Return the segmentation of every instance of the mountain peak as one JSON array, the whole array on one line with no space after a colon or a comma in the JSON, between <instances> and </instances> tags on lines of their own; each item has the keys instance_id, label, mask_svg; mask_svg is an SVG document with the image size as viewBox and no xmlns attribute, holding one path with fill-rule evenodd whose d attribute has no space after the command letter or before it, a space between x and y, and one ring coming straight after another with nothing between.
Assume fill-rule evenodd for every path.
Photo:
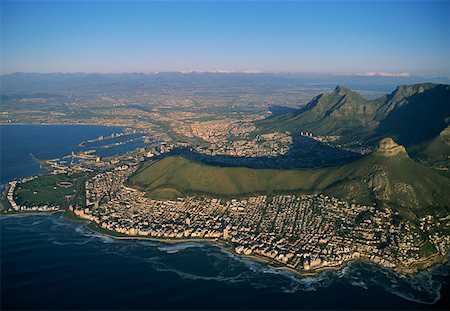
<instances>
[{"instance_id":1,"label":"mountain peak","mask_svg":"<svg viewBox=\"0 0 450 311\"><path fill-rule=\"evenodd\" d=\"M348 88L345 87L341 85L337 85L334 91L336 93L343 94L341 95L348 93L353 93L353 91Z\"/></svg>"},{"instance_id":2,"label":"mountain peak","mask_svg":"<svg viewBox=\"0 0 450 311\"><path fill-rule=\"evenodd\" d=\"M407 155L405 148L401 145L397 144L392 138L388 137L382 139L379 143L376 153L383 156L388 157L392 157L399 154Z\"/></svg>"}]
</instances>

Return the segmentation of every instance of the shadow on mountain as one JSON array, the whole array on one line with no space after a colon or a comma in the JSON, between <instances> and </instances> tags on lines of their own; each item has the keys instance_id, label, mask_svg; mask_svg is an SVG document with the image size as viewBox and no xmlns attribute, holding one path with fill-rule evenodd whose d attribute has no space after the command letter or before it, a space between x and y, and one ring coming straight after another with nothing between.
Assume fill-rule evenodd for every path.
<instances>
[{"instance_id":1,"label":"shadow on mountain","mask_svg":"<svg viewBox=\"0 0 450 311\"><path fill-rule=\"evenodd\" d=\"M221 155L208 155L196 152L193 148L181 147L176 148L168 154L160 156L162 158L171 155L181 156L191 160L217 166L232 167L265 168L279 169L302 168L315 168L337 166L353 161L361 157L359 153L349 151L334 147L329 146L323 143L298 135L293 135L293 144L287 153L283 156L271 157L252 157Z\"/></svg>"},{"instance_id":2,"label":"shadow on mountain","mask_svg":"<svg viewBox=\"0 0 450 311\"><path fill-rule=\"evenodd\" d=\"M436 137L446 128L446 117L450 115L450 109L449 94L442 91L443 87L438 87L431 89L412 95L407 99L407 103L401 103L387 115L385 119L381 121L379 125L376 129L374 135L378 139L384 137L393 137L398 143L407 147L411 145L417 144Z\"/></svg>"},{"instance_id":3,"label":"shadow on mountain","mask_svg":"<svg viewBox=\"0 0 450 311\"><path fill-rule=\"evenodd\" d=\"M275 104L271 104L268 108L271 113L271 116L269 117L274 117L288 113L293 113L297 111L299 109L284 106Z\"/></svg>"},{"instance_id":4,"label":"shadow on mountain","mask_svg":"<svg viewBox=\"0 0 450 311\"><path fill-rule=\"evenodd\" d=\"M417 144L436 137L448 124L450 113L450 85L422 83L420 84L398 86L394 92L372 100L367 100L356 92L338 85L333 92L321 94L315 97L304 107L294 112L289 112L272 117L257 121L256 125L264 132L285 131L293 132L304 131L312 132L316 135L336 135L341 136L341 142L349 143L353 141L361 141L367 144L376 145L381 138L391 137L406 147Z\"/></svg>"}]
</instances>

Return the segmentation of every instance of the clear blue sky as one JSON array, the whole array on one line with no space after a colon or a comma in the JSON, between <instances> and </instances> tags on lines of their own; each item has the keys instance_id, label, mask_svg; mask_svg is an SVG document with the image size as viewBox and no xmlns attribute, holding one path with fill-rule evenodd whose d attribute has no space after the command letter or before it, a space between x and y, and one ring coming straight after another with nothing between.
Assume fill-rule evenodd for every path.
<instances>
[{"instance_id":1,"label":"clear blue sky","mask_svg":"<svg viewBox=\"0 0 450 311\"><path fill-rule=\"evenodd\" d=\"M290 72L347 73L374 71L379 72L408 72L414 74L450 76L450 1L371 1L355 2L336 1L242 2L235 1L215 2L198 2L180 1L176 2L134 1L23 1L1 0L1 72L141 72L199 70L212 70Z\"/></svg>"}]
</instances>

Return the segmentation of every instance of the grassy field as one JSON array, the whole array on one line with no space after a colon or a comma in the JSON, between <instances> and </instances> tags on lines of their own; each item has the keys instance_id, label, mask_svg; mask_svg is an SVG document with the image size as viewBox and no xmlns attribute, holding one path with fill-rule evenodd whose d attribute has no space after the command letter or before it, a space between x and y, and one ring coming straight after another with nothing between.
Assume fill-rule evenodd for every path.
<instances>
[{"instance_id":1,"label":"grassy field","mask_svg":"<svg viewBox=\"0 0 450 311\"><path fill-rule=\"evenodd\" d=\"M47 174L25 183L21 183L17 186L14 197L16 202L19 205L32 206L54 205L62 208L66 208L71 204L83 204L84 185L86 174L79 174L69 175L63 174L53 175ZM63 182L69 182L73 185L66 184Z\"/></svg>"},{"instance_id":2,"label":"grassy field","mask_svg":"<svg viewBox=\"0 0 450 311\"><path fill-rule=\"evenodd\" d=\"M420 247L419 252L419 256L422 258L426 258L437 253L437 251L435 247L429 242L426 242Z\"/></svg>"},{"instance_id":3,"label":"grassy field","mask_svg":"<svg viewBox=\"0 0 450 311\"><path fill-rule=\"evenodd\" d=\"M321 192L348 200L354 200L360 203L369 204L381 201L404 210L409 210L416 214L420 214L423 210L439 208L445 212L450 205L450 179L442 176L430 169L420 165L403 155L390 158L372 154L354 162L338 167L318 169L314 170L308 169L285 170L263 169L254 169L239 167L223 167L208 165L178 157L168 157L145 165L134 173L127 181L128 185L147 192L148 197L172 199L179 196L193 194L203 194L217 196L234 197L259 193L266 194L308 192Z\"/></svg>"},{"instance_id":4,"label":"grassy field","mask_svg":"<svg viewBox=\"0 0 450 311\"><path fill-rule=\"evenodd\" d=\"M222 195L229 195L231 196L240 194L300 189L312 189L315 182L322 172L317 171L311 171L307 174L297 170L287 170L253 169L237 167L225 167L213 166L191 161L180 157L168 157L144 167L135 174L129 180L130 184L151 192L163 195L165 192L172 193L201 192Z\"/></svg>"}]
</instances>

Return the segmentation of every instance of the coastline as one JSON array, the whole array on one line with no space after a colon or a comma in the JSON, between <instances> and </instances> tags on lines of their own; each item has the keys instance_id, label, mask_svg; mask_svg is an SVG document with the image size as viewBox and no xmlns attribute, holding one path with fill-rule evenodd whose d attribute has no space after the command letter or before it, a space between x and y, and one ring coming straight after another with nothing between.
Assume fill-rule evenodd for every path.
<instances>
[{"instance_id":1,"label":"coastline","mask_svg":"<svg viewBox=\"0 0 450 311\"><path fill-rule=\"evenodd\" d=\"M61 213L61 217L68 221L83 223L84 227L93 232L119 240L126 240L130 241L135 240L149 241L171 245L186 243L205 243L220 247L230 252L235 256L259 262L266 265L272 269L280 271L287 271L294 274L299 277L307 277L316 276L321 273L327 271L339 271L345 268L349 263L357 261L362 261L374 264L380 267L391 271L397 274L407 276L416 274L420 272L425 271L438 264L448 264L448 258L437 253L425 258L419 260L410 266L398 266L394 268L385 267L365 257L353 258L339 265L322 267L312 270L298 270L271 259L255 254L238 254L234 249L234 245L227 241L217 238L212 239L206 238L184 238L178 239L141 236L131 236L101 228L96 224L82 218L67 210L45 211L32 211L4 212L4 208L3 204L7 190L6 186L2 192L0 203L0 217L24 217L34 215L49 215Z\"/></svg>"},{"instance_id":2,"label":"coastline","mask_svg":"<svg viewBox=\"0 0 450 311\"><path fill-rule=\"evenodd\" d=\"M66 211L64 210L56 210L54 211L44 211L38 212L40 211L28 212L14 212L4 213L0 213L0 218L3 217L20 217L42 215L46 216L58 213L63 213Z\"/></svg>"},{"instance_id":3,"label":"coastline","mask_svg":"<svg viewBox=\"0 0 450 311\"><path fill-rule=\"evenodd\" d=\"M4 185L0 185L5 188L2 191L0 198L0 218L3 217L23 216L36 215L50 215L52 214L65 212L67 210L63 210L41 211L9 211L9 212L6 210L12 206L10 204L6 197L9 188L7 183Z\"/></svg>"},{"instance_id":4,"label":"coastline","mask_svg":"<svg viewBox=\"0 0 450 311\"><path fill-rule=\"evenodd\" d=\"M414 266L401 266L394 268L385 267L365 257L351 259L336 266L321 267L313 270L297 270L282 264L271 259L254 254L247 255L235 253L233 245L230 242L216 238L215 239L197 238L176 239L148 237L144 236L130 236L101 228L90 222L78 217L74 213L69 213L78 218L71 221L80 221L84 223L84 227L93 232L118 240L130 241L137 240L148 241L171 245L187 243L199 243L210 244L224 249L230 252L235 256L259 262L266 265L272 269L280 271L287 271L292 273L301 278L306 277L314 277L321 273L328 271L340 271L352 262L360 261L374 264L383 269L391 271L399 275L410 276L427 270L438 264L448 264L448 260L446 256L442 256L439 254L434 254L431 256L423 259L416 262Z\"/></svg>"},{"instance_id":5,"label":"coastline","mask_svg":"<svg viewBox=\"0 0 450 311\"><path fill-rule=\"evenodd\" d=\"M9 189L9 186L7 182L6 184L4 184L0 185L1 192L0 199L0 216L5 215L6 217L6 210L9 208L11 208L11 206L7 198L7 193Z\"/></svg>"}]
</instances>

